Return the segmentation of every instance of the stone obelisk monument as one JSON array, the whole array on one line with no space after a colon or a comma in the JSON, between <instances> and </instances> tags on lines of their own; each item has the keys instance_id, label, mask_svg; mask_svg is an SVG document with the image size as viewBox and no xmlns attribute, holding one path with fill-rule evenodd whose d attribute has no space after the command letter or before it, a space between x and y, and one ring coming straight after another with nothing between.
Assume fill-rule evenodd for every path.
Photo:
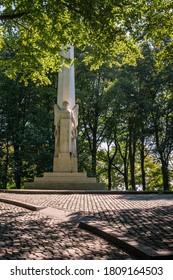
<instances>
[{"instance_id":1,"label":"stone obelisk monument","mask_svg":"<svg viewBox=\"0 0 173 280\"><path fill-rule=\"evenodd\" d=\"M77 136L78 116L78 105L75 104L75 87L74 68L73 63L69 68L64 66L63 65L62 70L59 74L58 81L57 104L54 105L54 114L55 136L55 147L53 163L53 172L45 172L43 177L35 177L33 182L23 184L25 189L34 189L57 190L105 190L105 185L100 183L96 183L96 178L89 178L86 173L82 172L78 172L77 159L76 140ZM62 49L62 57L73 60L74 58L74 50L73 46L69 46L71 47Z\"/></svg>"},{"instance_id":2,"label":"stone obelisk monument","mask_svg":"<svg viewBox=\"0 0 173 280\"><path fill-rule=\"evenodd\" d=\"M77 135L78 115L78 105L75 104L75 87L74 80L75 82L74 71L74 64L69 68L63 66L62 70L59 74L58 84L57 103L54 107L54 114L55 136L55 150L53 168L53 172L77 172L78 168L77 167L77 162L76 139ZM67 50L62 50L62 56L68 59L74 60L74 49L72 46Z\"/></svg>"}]
</instances>

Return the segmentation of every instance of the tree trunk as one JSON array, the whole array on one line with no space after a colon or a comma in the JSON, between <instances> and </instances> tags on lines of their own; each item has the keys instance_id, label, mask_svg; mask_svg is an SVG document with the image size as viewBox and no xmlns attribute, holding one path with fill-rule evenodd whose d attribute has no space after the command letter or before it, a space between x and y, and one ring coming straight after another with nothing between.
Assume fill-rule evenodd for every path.
<instances>
[{"instance_id":1,"label":"tree trunk","mask_svg":"<svg viewBox=\"0 0 173 280\"><path fill-rule=\"evenodd\" d=\"M140 155L141 159L141 169L142 183L143 191L147 190L146 189L146 179L145 168L144 163L145 165L145 159L144 146L144 142L142 139L141 144L142 144L141 149Z\"/></svg>"},{"instance_id":2,"label":"tree trunk","mask_svg":"<svg viewBox=\"0 0 173 280\"><path fill-rule=\"evenodd\" d=\"M161 149L161 145L159 139L159 131L157 123L155 125L155 132L156 144L160 157L162 167L161 168L162 172L163 186L164 191L168 191L169 189L169 177L168 164L168 160L167 162L164 158L164 152L166 148L165 146L164 149Z\"/></svg>"},{"instance_id":3,"label":"tree trunk","mask_svg":"<svg viewBox=\"0 0 173 280\"><path fill-rule=\"evenodd\" d=\"M130 183L131 185L133 190L136 190L135 177L135 157L136 147L136 143L134 139L132 141L132 130L130 127L129 136L129 154L130 168L130 172L131 178Z\"/></svg>"},{"instance_id":4,"label":"tree trunk","mask_svg":"<svg viewBox=\"0 0 173 280\"><path fill-rule=\"evenodd\" d=\"M21 180L22 172L21 168L22 169L21 167L22 163L21 165L20 153L20 149L19 145L15 144L17 145L14 145L14 177L16 188L19 189L21 188Z\"/></svg>"},{"instance_id":5,"label":"tree trunk","mask_svg":"<svg viewBox=\"0 0 173 280\"><path fill-rule=\"evenodd\" d=\"M94 151L96 150L92 151L92 176L95 177L96 177L96 167L97 163L96 158L96 151Z\"/></svg>"},{"instance_id":6,"label":"tree trunk","mask_svg":"<svg viewBox=\"0 0 173 280\"><path fill-rule=\"evenodd\" d=\"M161 157L162 170L163 186L164 191L168 191L169 189L169 176L168 165L166 161L166 160L163 159L163 157Z\"/></svg>"},{"instance_id":7,"label":"tree trunk","mask_svg":"<svg viewBox=\"0 0 173 280\"><path fill-rule=\"evenodd\" d=\"M122 153L120 145L118 143L118 149L121 157L123 161L123 170L124 172L120 173L123 175L125 187L125 190L128 190L129 186L128 177L128 162L127 158L129 157L127 157L128 151L128 141L126 141L125 152L124 156L123 153Z\"/></svg>"},{"instance_id":8,"label":"tree trunk","mask_svg":"<svg viewBox=\"0 0 173 280\"><path fill-rule=\"evenodd\" d=\"M96 135L96 131L93 131L93 140L91 153L92 157L92 176L95 177L96 177L96 172L97 160L96 156L97 158L97 144Z\"/></svg>"},{"instance_id":9,"label":"tree trunk","mask_svg":"<svg viewBox=\"0 0 173 280\"><path fill-rule=\"evenodd\" d=\"M124 164L124 177L125 189L128 190L128 170L126 162Z\"/></svg>"},{"instance_id":10,"label":"tree trunk","mask_svg":"<svg viewBox=\"0 0 173 280\"><path fill-rule=\"evenodd\" d=\"M108 166L108 190L110 191L112 187L112 180L111 173L112 167L112 163L113 162L109 161Z\"/></svg>"},{"instance_id":11,"label":"tree trunk","mask_svg":"<svg viewBox=\"0 0 173 280\"><path fill-rule=\"evenodd\" d=\"M5 190L7 188L8 178L8 173L9 159L9 143L7 138L6 147L6 153L5 166L4 179L3 186Z\"/></svg>"}]
</instances>

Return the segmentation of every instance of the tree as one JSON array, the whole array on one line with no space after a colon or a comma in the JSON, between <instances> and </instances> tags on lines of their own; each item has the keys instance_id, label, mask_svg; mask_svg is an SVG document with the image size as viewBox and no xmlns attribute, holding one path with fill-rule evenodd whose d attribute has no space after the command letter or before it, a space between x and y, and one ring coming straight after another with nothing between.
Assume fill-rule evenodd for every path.
<instances>
[{"instance_id":1,"label":"tree","mask_svg":"<svg viewBox=\"0 0 173 280\"><path fill-rule=\"evenodd\" d=\"M99 70L90 72L89 68L84 65L85 64L81 64L76 67L76 89L77 101L79 105L79 142L81 138L86 141L90 152L91 158L91 166L90 173L92 176L96 176L97 156L97 152L100 145L104 139L105 130L108 123L108 112L110 105L111 96L106 93L105 88L107 83L105 73L106 69L104 67Z\"/></svg>"},{"instance_id":2,"label":"tree","mask_svg":"<svg viewBox=\"0 0 173 280\"><path fill-rule=\"evenodd\" d=\"M62 45L68 46L71 44L80 49L86 51L83 60L94 69L102 65L105 61L109 61L110 64L135 63L136 58L140 55L139 46L133 39L132 32L133 26L138 23L143 6L140 2L132 5L130 0L116 1L118 0L95 0L89 1L49 0L45 1L39 0L34 1L24 0L13 1L11 0L4 0L0 12L1 27L0 31L1 45L2 49L10 48L13 52L13 56L6 60L1 61L1 65L5 67L6 74L10 77L16 77L17 73L22 74L21 79L26 81L31 78L34 82L47 83L51 83L47 74L59 70L62 63L68 63L61 58L60 53ZM90 47L89 52L86 46Z\"/></svg>"},{"instance_id":3,"label":"tree","mask_svg":"<svg viewBox=\"0 0 173 280\"><path fill-rule=\"evenodd\" d=\"M164 49L164 46L161 48L149 44L144 46L145 60L139 62L137 69L138 75L140 81L141 93L144 92L145 98L142 104L142 108L141 112L144 116L143 120L147 120L148 124L146 121L143 121L143 131L147 139L147 146L149 142L153 142L153 151L157 159L159 154L159 159L161 163L162 172L163 180L163 186L165 191L169 189L169 172L168 168L169 164L169 160L172 150L173 146L172 113L172 81L171 71L172 67L171 64L165 63L164 68L158 69L156 64L157 60L157 54ZM144 152L144 146L143 149Z\"/></svg>"},{"instance_id":4,"label":"tree","mask_svg":"<svg viewBox=\"0 0 173 280\"><path fill-rule=\"evenodd\" d=\"M107 172L108 186L108 190L111 190L112 188L112 176L114 160L117 154L118 149L117 136L116 131L117 127L116 124L116 120L117 116L114 109L112 107L110 103L108 109L107 114L106 123L104 135L104 149L102 146L101 149L99 152L98 159L103 161L107 163ZM105 147L106 145L106 149Z\"/></svg>"},{"instance_id":5,"label":"tree","mask_svg":"<svg viewBox=\"0 0 173 280\"><path fill-rule=\"evenodd\" d=\"M116 114L111 130L109 126L109 132L116 127L116 138L114 138L114 142L118 148L116 156L111 164L120 174L125 175L124 179L127 190L128 188L128 164L130 173L130 182L132 189L136 190L136 181L138 180L138 184L142 182L143 190L147 190L146 173L146 162L149 154L157 159L161 164L164 190L169 190L169 172L168 168L172 151L173 136L172 131L172 86L171 67L165 63L165 68L159 70L156 66L156 58L157 54L160 50L153 45L149 44L143 44L143 51L144 59L137 61L137 66L133 67L129 66L124 66L118 69L115 73L115 82L111 90L114 91L114 110L116 110ZM106 161L110 162L110 155L113 155L113 151L108 148L107 152L109 155ZM108 133L106 142L110 144L111 137ZM119 160L121 157L124 164L124 171ZM139 177L139 171L141 174L141 180Z\"/></svg>"},{"instance_id":6,"label":"tree","mask_svg":"<svg viewBox=\"0 0 173 280\"><path fill-rule=\"evenodd\" d=\"M129 134L131 145L129 142L130 163L132 183L134 184L135 174L134 170L135 166L134 163L135 159L136 143L140 149L141 171L142 175L143 189L146 190L145 175L145 156L146 158L145 150L149 150L150 143L153 143L152 148L154 148L150 153L154 152L155 158L160 159L163 179L163 187L165 191L169 189L169 171L168 169L170 156L172 151L173 145L172 114L172 91L171 64L167 65L166 62L164 69L158 69L156 63L156 59L159 49L153 45L148 44L144 44L143 47L144 60L138 60L137 67L126 67L128 76L127 76L130 81L130 91L133 95L133 100L131 103L129 98L125 100L129 100L126 112L130 113L131 122L129 122L130 126ZM126 87L125 91L128 95L128 88ZM123 89L125 86L124 82Z\"/></svg>"},{"instance_id":7,"label":"tree","mask_svg":"<svg viewBox=\"0 0 173 280\"><path fill-rule=\"evenodd\" d=\"M140 56L139 47L139 43L145 40L154 41L158 46L162 45L163 40L167 39L167 44L162 52L159 53L158 57L165 57L165 53L172 57L172 38L173 34L172 19L172 0L136 1L124 0L120 1L114 0L86 0L88 1L78 0L19 0L15 1L9 0L4 0L0 7L0 19L1 23L0 36L0 40L1 48L10 48L14 51L14 55L8 60L1 62L2 65L8 66L6 73L10 76L16 76L17 73L22 73L21 79L28 80L30 78L36 82L49 83L50 79L48 78L47 73L59 70L62 59L59 52L61 48L62 44L66 46L73 44L80 49L85 51L84 62L91 63L93 68L97 68L107 60L111 64L131 63L134 64L136 58ZM87 47L90 46L89 53Z\"/></svg>"},{"instance_id":8,"label":"tree","mask_svg":"<svg viewBox=\"0 0 173 280\"><path fill-rule=\"evenodd\" d=\"M1 163L0 161L2 187L5 188L9 185L15 185L19 189L23 184L24 180L29 180L35 175L40 175L46 170L51 170L52 166L54 142L53 131L53 106L55 95L56 97L55 91L51 87L47 88L36 88L32 83L27 87L23 86L17 79L12 81L1 73L0 74L0 123L1 127L0 140Z\"/></svg>"},{"instance_id":9,"label":"tree","mask_svg":"<svg viewBox=\"0 0 173 280\"><path fill-rule=\"evenodd\" d=\"M155 102L153 107L153 111L151 112L152 126L155 141L155 145L154 149L157 157L157 154L161 163L163 182L163 186L165 191L169 190L170 187L169 182L170 184L169 173L169 169L168 169L170 157L173 149L173 129L172 125L173 121L172 98L169 91L165 90L161 92L159 91L155 99Z\"/></svg>"}]
</instances>

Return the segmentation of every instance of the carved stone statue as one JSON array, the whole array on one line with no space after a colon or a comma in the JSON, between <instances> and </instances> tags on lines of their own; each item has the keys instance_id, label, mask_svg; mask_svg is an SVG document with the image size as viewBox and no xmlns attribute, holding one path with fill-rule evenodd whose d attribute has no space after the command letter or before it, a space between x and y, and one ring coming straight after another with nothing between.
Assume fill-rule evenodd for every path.
<instances>
[{"instance_id":1,"label":"carved stone statue","mask_svg":"<svg viewBox=\"0 0 173 280\"><path fill-rule=\"evenodd\" d=\"M54 156L57 157L59 156L59 153L70 153L71 155L76 157L77 153L76 148L77 128L78 124L78 105L76 105L71 109L70 109L68 101L64 101L62 105L63 105L63 108L60 108L58 104L54 104L54 115L55 135L55 152Z\"/></svg>"},{"instance_id":2,"label":"carved stone statue","mask_svg":"<svg viewBox=\"0 0 173 280\"><path fill-rule=\"evenodd\" d=\"M54 114L55 136L55 148L54 159L53 172L77 172L77 158L76 143L78 120L78 105L75 104L75 94L74 71L74 63L69 67L63 66L62 70L59 74L58 83L57 102L54 106ZM74 59L74 50L73 45L69 47L63 47L61 54L64 57L73 61Z\"/></svg>"}]
</instances>

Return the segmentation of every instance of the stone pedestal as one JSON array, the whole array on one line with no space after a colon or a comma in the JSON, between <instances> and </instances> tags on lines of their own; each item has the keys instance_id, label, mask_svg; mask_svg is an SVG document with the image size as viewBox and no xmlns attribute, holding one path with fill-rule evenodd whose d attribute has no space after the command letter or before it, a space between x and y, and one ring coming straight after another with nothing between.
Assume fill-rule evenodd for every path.
<instances>
[{"instance_id":1,"label":"stone pedestal","mask_svg":"<svg viewBox=\"0 0 173 280\"><path fill-rule=\"evenodd\" d=\"M58 157L54 157L53 164L53 172L77 172L77 159L76 157L72 157L69 153L59 153L59 155Z\"/></svg>"},{"instance_id":2,"label":"stone pedestal","mask_svg":"<svg viewBox=\"0 0 173 280\"><path fill-rule=\"evenodd\" d=\"M105 184L99 183L96 182L96 178L93 178L87 177L86 173L74 172L46 172L43 177L36 177L34 178L34 182L26 183L25 184L25 189L56 190L105 190Z\"/></svg>"}]
</instances>

